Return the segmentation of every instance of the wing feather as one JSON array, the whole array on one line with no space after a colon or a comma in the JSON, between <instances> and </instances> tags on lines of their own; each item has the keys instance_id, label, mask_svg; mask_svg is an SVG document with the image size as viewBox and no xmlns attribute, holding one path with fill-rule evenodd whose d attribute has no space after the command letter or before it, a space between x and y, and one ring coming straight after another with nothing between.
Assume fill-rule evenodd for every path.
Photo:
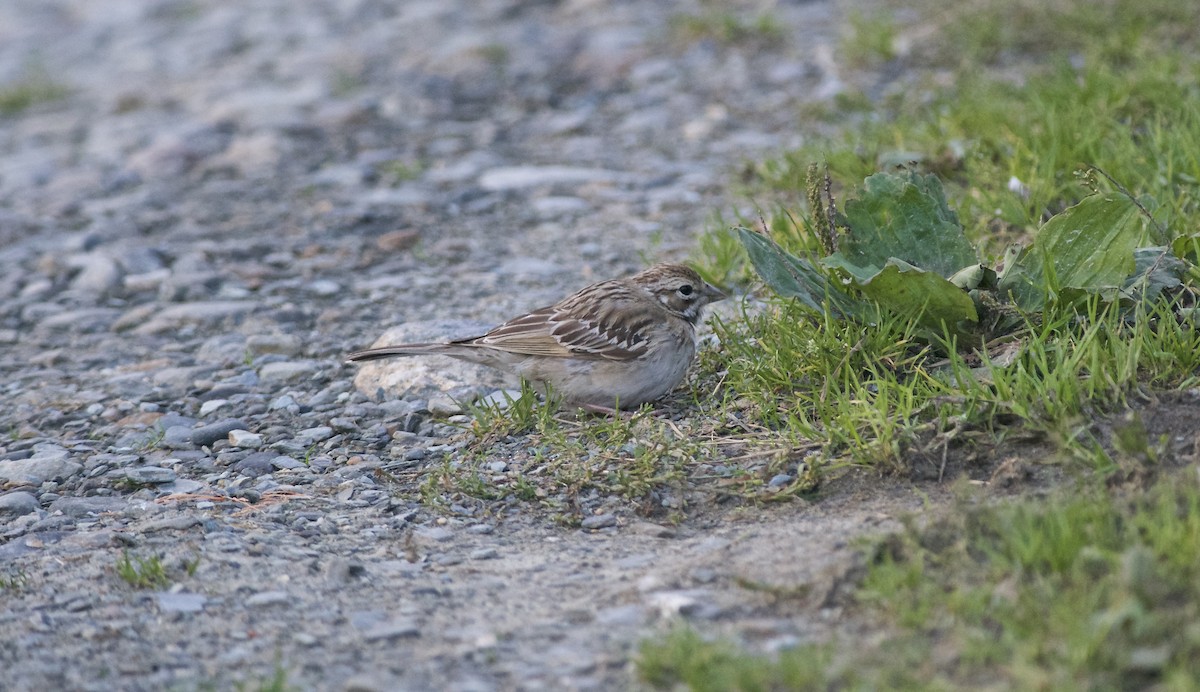
<instances>
[{"instance_id":1,"label":"wing feather","mask_svg":"<svg viewBox=\"0 0 1200 692\"><path fill-rule=\"evenodd\" d=\"M514 353L535 356L590 358L621 361L635 359L648 348L646 333L653 323L653 315L640 304L639 296L633 295L614 282L605 282L594 286L553 306L540 309L502 324L481 337L465 340L459 343L491 347Z\"/></svg>"}]
</instances>

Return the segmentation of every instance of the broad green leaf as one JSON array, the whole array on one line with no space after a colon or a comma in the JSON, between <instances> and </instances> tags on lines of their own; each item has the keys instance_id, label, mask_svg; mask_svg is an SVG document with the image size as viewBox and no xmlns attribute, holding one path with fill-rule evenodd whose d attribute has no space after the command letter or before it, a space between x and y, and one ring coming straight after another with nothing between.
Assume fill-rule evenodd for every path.
<instances>
[{"instance_id":1,"label":"broad green leaf","mask_svg":"<svg viewBox=\"0 0 1200 692\"><path fill-rule=\"evenodd\" d=\"M934 272L924 270L898 259L889 259L881 271L874 273L849 263L836 255L826 258L824 264L846 274L862 292L864 296L889 312L909 317L925 328L939 334L943 331L961 338L969 336L973 325L978 319L974 302L964 290Z\"/></svg>"},{"instance_id":2,"label":"broad green leaf","mask_svg":"<svg viewBox=\"0 0 1200 692\"><path fill-rule=\"evenodd\" d=\"M837 287L832 284L829 277L806 260L787 253L769 238L744 227L736 227L736 231L757 273L778 295L785 297L794 297L813 310L823 312L827 305L834 314L841 316L857 313L849 298Z\"/></svg>"},{"instance_id":3,"label":"broad green leaf","mask_svg":"<svg viewBox=\"0 0 1200 692\"><path fill-rule=\"evenodd\" d=\"M1189 269L1189 264L1175 256L1166 246L1140 248L1134 251L1135 273L1127 279L1123 287L1123 294L1127 298L1140 302L1157 298L1163 290L1177 287L1182 283L1182 279Z\"/></svg>"},{"instance_id":4,"label":"broad green leaf","mask_svg":"<svg viewBox=\"0 0 1200 692\"><path fill-rule=\"evenodd\" d=\"M879 173L866 178L858 198L848 200L838 222L849 228L849 232L839 240L840 250L828 259L840 256L840 266L854 265L875 273L880 272L891 258L896 258L916 267L948 277L971 265L979 264L975 250L964 234L956 213L947 206L941 183L932 175Z\"/></svg>"},{"instance_id":5,"label":"broad green leaf","mask_svg":"<svg viewBox=\"0 0 1200 692\"><path fill-rule=\"evenodd\" d=\"M1154 233L1151 222L1130 198L1119 193L1093 194L1047 221L1037 233L1031 246L1022 251L1003 271L999 283L1001 292L1010 292L1019 307L1030 312L1040 310L1050 298L1065 298L1079 291L1115 297L1135 270L1134 250L1151 244Z\"/></svg>"}]
</instances>

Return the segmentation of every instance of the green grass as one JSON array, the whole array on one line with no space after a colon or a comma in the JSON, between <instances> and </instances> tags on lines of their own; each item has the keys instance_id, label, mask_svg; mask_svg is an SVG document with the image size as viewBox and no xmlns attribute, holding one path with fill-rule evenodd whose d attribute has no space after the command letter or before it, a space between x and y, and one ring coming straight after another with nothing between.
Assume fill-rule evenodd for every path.
<instances>
[{"instance_id":1,"label":"green grass","mask_svg":"<svg viewBox=\"0 0 1200 692\"><path fill-rule=\"evenodd\" d=\"M1095 300L1069 309L1056 305L1026 319L1014 336L971 353L937 352L901 319L884 314L854 322L818 315L770 295L743 316L714 324L722 351L703 356L701 381L720 383L710 416L736 412L783 437L820 445L825 472L846 464L901 471L926 462L944 468L947 453L969 472L972 448L1011 454L1013 438L1047 440L1056 451L1038 462L1063 465L1073 483L1046 496L1000 502L962 485L962 501L865 548L865 569L848 574L847 618L867 636L809 643L770 656L681 627L641 646L637 670L643 682L659 689L1199 689L1200 675L1200 486L1193 467L1179 471L1169 435L1152 436L1135 409L1158 393L1190 389L1200 384L1200 334L1193 319L1197 276L1194 267L1185 286L1157 304L1136 310ZM828 164L836 196L874 172L902 163L936 173L946 184L947 199L991 265L1012 242L1026 242L1044 219L1085 197L1096 186L1120 185L1138 195L1182 255L1194 261L1200 216L1200 63L1196 56L1200 5L1181 0L925 1L913 28L901 25L882 6L852 17L841 48L846 61L867 67L891 60L909 67L892 88L870 97L852 90L817 114L832 126L804 147L754 164L744 192L762 204L770 234L795 255L815 249L814 221L802 205L810 163ZM745 256L723 228L715 228L700 242L697 258L709 276L747 280ZM908 54L895 54L896 37L929 25L936 31ZM1097 183L1091 165L1112 176Z\"/></svg>"},{"instance_id":2,"label":"green grass","mask_svg":"<svg viewBox=\"0 0 1200 692\"><path fill-rule=\"evenodd\" d=\"M54 81L38 70L30 70L28 74L18 81L0 86L0 116L10 116L22 113L39 104L56 101L66 97L70 91L63 85Z\"/></svg>"},{"instance_id":3,"label":"green grass","mask_svg":"<svg viewBox=\"0 0 1200 692\"><path fill-rule=\"evenodd\" d=\"M904 160L936 173L946 184L947 200L992 267L1013 241L1025 242L1045 218L1080 200L1098 185L1092 165L1138 196L1171 238L1196 234L1200 211L1200 63L1190 51L1197 41L1179 31L1176 22L1200 20L1200 5L1162 0L1087 3L1070 0L1008 3L974 0L963 6L924 2L925 19L942 30L928 42L940 48L922 57L955 77L934 82L912 69L905 87L875 100L848 99L846 108L831 115L845 124L833 134L756 164L745 192L766 204L779 200L762 223L785 249L799 256L811 255L818 243L804 198L811 163L827 163L836 196L874 172ZM1097 460L1094 444L1077 432L1081 418L1117 410L1140 391L1196 386L1199 338L1192 322L1162 306L1134 318L1094 304L1081 312L1053 308L1031 319L1012 344L1019 356L1009 364L1002 344L968 356L934 354L902 320L886 315L856 323L809 314L794 304L769 298L765 310L716 326L724 357L707 361L706 377L721 380L724 405L750 400L761 423L795 439L819 442L830 460L900 469L911 457L932 454L951 441L993 444L1012 426L1032 428L1063 444L1064 457ZM734 281L750 278L743 253L723 220L700 241L697 258L707 276ZM851 29L878 55L891 32L904 32L884 7L850 16ZM1028 46L1019 34L993 31L1002 18L1045 38L1063 31L1065 39ZM1015 50L1032 54L1017 76L1002 58ZM1183 315L1196 297L1190 286L1177 301ZM738 219L742 224L759 227L758 220Z\"/></svg>"},{"instance_id":4,"label":"green grass","mask_svg":"<svg viewBox=\"0 0 1200 692\"><path fill-rule=\"evenodd\" d=\"M168 585L170 581L161 559L157 556L143 557L131 555L128 551L123 551L115 565L115 570L118 576L132 587L139 589L161 589Z\"/></svg>"},{"instance_id":5,"label":"green grass","mask_svg":"<svg viewBox=\"0 0 1200 692\"><path fill-rule=\"evenodd\" d=\"M672 18L670 28L671 37L676 43L689 44L704 40L709 40L721 45L745 45L770 47L781 43L785 38L785 33L781 24L772 16L764 13L751 17L746 17L741 13L720 8L714 4L698 14L681 14Z\"/></svg>"},{"instance_id":6,"label":"green grass","mask_svg":"<svg viewBox=\"0 0 1200 692\"><path fill-rule=\"evenodd\" d=\"M867 548L868 566L848 608L883 637L804 645L773 657L748 653L732 642L708 641L687 628L642 645L637 668L642 679L657 689L674 689L679 683L696 690L869 689L960 689L984 686L1003 689L1195 689L1200 681L1200 490L1193 472L1130 497L1097 489L1050 498L995 505L967 496L949 515L920 529L913 521L904 532L879 540Z\"/></svg>"},{"instance_id":7,"label":"green grass","mask_svg":"<svg viewBox=\"0 0 1200 692\"><path fill-rule=\"evenodd\" d=\"M22 568L9 568L4 572L0 574L0 592L7 592L14 593L19 592L25 589L29 582L28 574Z\"/></svg>"}]
</instances>

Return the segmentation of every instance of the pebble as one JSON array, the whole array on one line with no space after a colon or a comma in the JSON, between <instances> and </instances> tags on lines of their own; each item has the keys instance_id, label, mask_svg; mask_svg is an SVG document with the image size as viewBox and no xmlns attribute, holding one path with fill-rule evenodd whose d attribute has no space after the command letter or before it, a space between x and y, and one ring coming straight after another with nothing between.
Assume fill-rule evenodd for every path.
<instances>
[{"instance_id":1,"label":"pebble","mask_svg":"<svg viewBox=\"0 0 1200 692\"><path fill-rule=\"evenodd\" d=\"M159 609L166 613L196 613L202 611L207 602L208 598L202 594L183 592L176 593L168 592L155 594Z\"/></svg>"},{"instance_id":2,"label":"pebble","mask_svg":"<svg viewBox=\"0 0 1200 692\"><path fill-rule=\"evenodd\" d=\"M302 344L299 338L289 334L271 333L273 334L253 334L247 337L245 347L254 356L266 354L278 354L290 356L295 355L301 351Z\"/></svg>"},{"instance_id":3,"label":"pebble","mask_svg":"<svg viewBox=\"0 0 1200 692\"><path fill-rule=\"evenodd\" d=\"M292 603L296 601L287 592L281 591L266 591L254 594L245 598L243 602L245 606L259 608Z\"/></svg>"},{"instance_id":4,"label":"pebble","mask_svg":"<svg viewBox=\"0 0 1200 692\"><path fill-rule=\"evenodd\" d=\"M173 469L154 466L139 466L123 470L125 475L130 481L141 484L168 484L177 481L177 473Z\"/></svg>"},{"instance_id":5,"label":"pebble","mask_svg":"<svg viewBox=\"0 0 1200 692\"><path fill-rule=\"evenodd\" d=\"M39 508L39 504L36 496L31 493L23 491L13 491L0 496L0 516L10 516L8 517L20 516L36 512Z\"/></svg>"},{"instance_id":6,"label":"pebble","mask_svg":"<svg viewBox=\"0 0 1200 692\"><path fill-rule=\"evenodd\" d=\"M190 430L190 440L193 445L200 447L210 447L219 440L226 439L232 430L244 430L249 426L240 419L228 418Z\"/></svg>"},{"instance_id":7,"label":"pebble","mask_svg":"<svg viewBox=\"0 0 1200 692\"><path fill-rule=\"evenodd\" d=\"M168 449L190 449L193 445L193 432L191 426L180 425L176 425L166 428L163 432L159 445Z\"/></svg>"},{"instance_id":8,"label":"pebble","mask_svg":"<svg viewBox=\"0 0 1200 692\"><path fill-rule=\"evenodd\" d=\"M278 469L297 469L306 468L305 464L291 457L281 455L271 459L271 465Z\"/></svg>"},{"instance_id":9,"label":"pebble","mask_svg":"<svg viewBox=\"0 0 1200 692\"><path fill-rule=\"evenodd\" d=\"M85 517L98 515L108 512L118 512L126 509L127 503L125 499L118 497L93 496L95 497L61 497L53 501L48 508L52 512L58 512L66 516L75 517Z\"/></svg>"},{"instance_id":10,"label":"pebble","mask_svg":"<svg viewBox=\"0 0 1200 692\"><path fill-rule=\"evenodd\" d=\"M230 402L228 399L210 399L202 404L199 410L199 415L202 417L206 417L220 409L227 406Z\"/></svg>"},{"instance_id":11,"label":"pebble","mask_svg":"<svg viewBox=\"0 0 1200 692\"><path fill-rule=\"evenodd\" d=\"M458 402L447 396L434 396L429 399L427 406L429 411L433 416L440 417L446 417L461 414L464 410Z\"/></svg>"},{"instance_id":12,"label":"pebble","mask_svg":"<svg viewBox=\"0 0 1200 692\"><path fill-rule=\"evenodd\" d=\"M581 528L589 530L593 530L611 527L617 525L617 517L612 514L601 514L599 515L592 515L584 518L581 522Z\"/></svg>"},{"instance_id":13,"label":"pebble","mask_svg":"<svg viewBox=\"0 0 1200 692\"><path fill-rule=\"evenodd\" d=\"M61 481L71 478L82 471L83 465L66 458L66 450L60 454L56 452L39 453L28 459L0 460L0 481L6 483L39 486L45 482L54 480Z\"/></svg>"},{"instance_id":14,"label":"pebble","mask_svg":"<svg viewBox=\"0 0 1200 692\"><path fill-rule=\"evenodd\" d=\"M305 447L324 441L333 436L334 432L332 428L328 426L318 426L298 431L296 438L297 443Z\"/></svg>"},{"instance_id":15,"label":"pebble","mask_svg":"<svg viewBox=\"0 0 1200 692\"><path fill-rule=\"evenodd\" d=\"M768 487L773 488L779 488L785 486L792 481L794 477L788 474L777 474L770 479L768 483Z\"/></svg>"},{"instance_id":16,"label":"pebble","mask_svg":"<svg viewBox=\"0 0 1200 692\"><path fill-rule=\"evenodd\" d=\"M402 638L415 638L420 636L420 629L414 621L404 618L397 619L375 624L362 631L364 640L369 641L388 640Z\"/></svg>"},{"instance_id":17,"label":"pebble","mask_svg":"<svg viewBox=\"0 0 1200 692\"><path fill-rule=\"evenodd\" d=\"M267 363L260 368L259 375L264 383L274 384L295 382L310 379L323 368L322 364L315 361L282 361Z\"/></svg>"},{"instance_id":18,"label":"pebble","mask_svg":"<svg viewBox=\"0 0 1200 692\"><path fill-rule=\"evenodd\" d=\"M262 446L264 441L261 435L241 429L236 429L229 432L227 438L230 445L237 448L245 448L256 449Z\"/></svg>"}]
</instances>

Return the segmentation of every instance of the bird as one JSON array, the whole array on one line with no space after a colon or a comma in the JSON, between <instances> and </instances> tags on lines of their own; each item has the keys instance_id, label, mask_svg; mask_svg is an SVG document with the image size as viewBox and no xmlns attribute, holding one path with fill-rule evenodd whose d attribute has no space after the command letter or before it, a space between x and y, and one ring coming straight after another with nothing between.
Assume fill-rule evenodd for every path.
<instances>
[{"instance_id":1,"label":"bird","mask_svg":"<svg viewBox=\"0 0 1200 692\"><path fill-rule=\"evenodd\" d=\"M686 374L697 352L696 326L706 306L727 297L723 291L703 280L695 270L682 264L656 264L630 277L596 282L553 304L514 318L479 336L445 342L397 344L352 352L345 358L352 363L402 356L443 355L509 372L542 387L566 402L594 412L611 413L655 401L676 387Z\"/></svg>"}]
</instances>

